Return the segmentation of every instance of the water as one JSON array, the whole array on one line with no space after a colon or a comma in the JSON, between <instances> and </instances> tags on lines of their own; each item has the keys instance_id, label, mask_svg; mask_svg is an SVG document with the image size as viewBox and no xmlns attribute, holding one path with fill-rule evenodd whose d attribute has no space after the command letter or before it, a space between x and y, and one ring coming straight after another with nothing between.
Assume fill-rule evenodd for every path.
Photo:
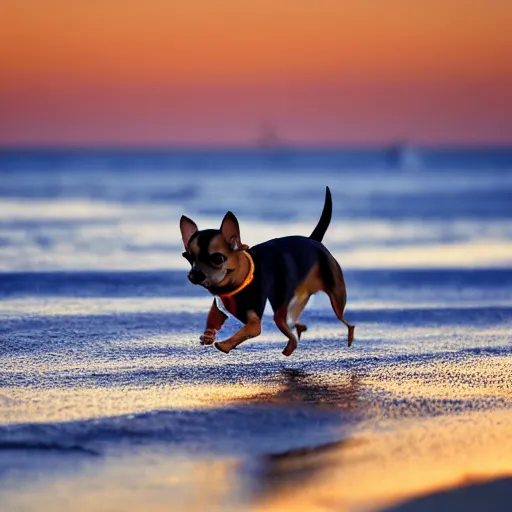
<instances>
[{"instance_id":1,"label":"water","mask_svg":"<svg viewBox=\"0 0 512 512\"><path fill-rule=\"evenodd\" d=\"M83 509L119 510L168 506L175 510L256 506L262 498L270 510L296 480L281 470L280 454L321 448L339 455L340 444L364 432L377 436L403 421L443 421L466 414L492 414L510 408L512 385L510 377L512 290L512 150L406 150L390 150L168 151L2 151L0 158L0 493L13 510L60 509L81 500ZM310 233L320 215L326 184L331 187L334 205L333 220L324 241L344 268L349 298L346 318L357 326L354 347L346 349L346 329L336 320L325 297L318 295L303 316L310 329L290 360L279 355L285 343L268 314L264 319L262 336L227 356L197 344L212 297L187 281L178 223L182 213L194 219L201 228L217 227L227 209L239 216L243 242L252 245L277 236ZM315 481L321 469L300 455L302 485ZM222 334L227 336L239 327L231 318ZM456 476L459 465L438 457ZM223 475L235 482L235 490L225 487ZM396 497L414 488L392 489ZM467 420L479 432L480 419ZM437 430L428 423L420 423L427 432ZM468 441L475 432L463 430Z\"/></svg>"},{"instance_id":2,"label":"water","mask_svg":"<svg viewBox=\"0 0 512 512\"><path fill-rule=\"evenodd\" d=\"M400 166L393 151L337 152L332 151L258 152L242 150L230 152L201 152L183 151L154 153L134 152L3 152L0 156L1 188L0 271L186 269L186 264L181 259L178 219L184 213L196 219L201 227L216 227L228 209L235 211L241 222L244 241L252 245L268 238L290 234L309 234L320 214L326 184L331 187L334 199L334 217L325 242L338 255L344 267L370 268L437 267L486 267L508 266L511 254L511 226L512 152L449 153L426 151L417 155L418 164L412 168Z\"/></svg>"}]
</instances>

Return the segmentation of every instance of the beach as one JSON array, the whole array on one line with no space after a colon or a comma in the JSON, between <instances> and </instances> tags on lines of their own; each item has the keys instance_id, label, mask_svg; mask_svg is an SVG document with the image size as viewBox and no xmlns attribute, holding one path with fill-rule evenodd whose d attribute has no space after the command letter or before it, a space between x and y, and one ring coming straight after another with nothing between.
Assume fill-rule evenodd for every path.
<instances>
[{"instance_id":1,"label":"beach","mask_svg":"<svg viewBox=\"0 0 512 512\"><path fill-rule=\"evenodd\" d=\"M512 488L512 221L512 158L507 152L455 153L418 151L404 163L385 151L259 151L145 152L116 151L4 152L0 153L0 499L3 510L234 510L440 510L467 509L506 510ZM348 293L346 320L356 325L354 346L347 348L346 327L337 320L325 295L316 295L302 317L309 328L290 359L280 354L286 341L273 324L271 310L264 315L262 335L226 355L198 343L212 297L187 281L178 224L182 213L194 219L201 229L218 226L227 209L237 213L244 243L252 245L274 237L295 234L309 235L320 215L326 184L333 190L334 216L324 241L343 267ZM237 330L239 323L231 317L220 334L221 340Z\"/></svg>"}]
</instances>

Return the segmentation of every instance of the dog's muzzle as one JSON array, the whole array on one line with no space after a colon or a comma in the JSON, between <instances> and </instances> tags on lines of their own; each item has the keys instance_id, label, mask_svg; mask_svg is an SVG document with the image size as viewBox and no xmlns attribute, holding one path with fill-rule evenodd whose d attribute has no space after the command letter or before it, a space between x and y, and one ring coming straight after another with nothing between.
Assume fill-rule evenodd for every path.
<instances>
[{"instance_id":1,"label":"dog's muzzle","mask_svg":"<svg viewBox=\"0 0 512 512\"><path fill-rule=\"evenodd\" d=\"M188 279L194 284L200 284L204 281L206 277L204 273L202 271L194 269L190 271L188 275Z\"/></svg>"}]
</instances>

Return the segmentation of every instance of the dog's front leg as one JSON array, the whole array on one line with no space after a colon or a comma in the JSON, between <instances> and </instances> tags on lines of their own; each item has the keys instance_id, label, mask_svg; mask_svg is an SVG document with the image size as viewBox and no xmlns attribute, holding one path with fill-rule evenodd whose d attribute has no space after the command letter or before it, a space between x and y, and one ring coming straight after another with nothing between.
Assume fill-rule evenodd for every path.
<instances>
[{"instance_id":1,"label":"dog's front leg","mask_svg":"<svg viewBox=\"0 0 512 512\"><path fill-rule=\"evenodd\" d=\"M220 330L227 317L224 313L219 310L216 303L216 300L214 299L207 318L206 327L204 334L200 338L202 345L210 345L214 343L217 332Z\"/></svg>"},{"instance_id":2,"label":"dog's front leg","mask_svg":"<svg viewBox=\"0 0 512 512\"><path fill-rule=\"evenodd\" d=\"M261 331L261 320L254 311L249 311L247 315L247 324L245 325L231 337L221 342L216 342L214 346L219 350L227 354L234 348L246 340L260 335Z\"/></svg>"}]
</instances>

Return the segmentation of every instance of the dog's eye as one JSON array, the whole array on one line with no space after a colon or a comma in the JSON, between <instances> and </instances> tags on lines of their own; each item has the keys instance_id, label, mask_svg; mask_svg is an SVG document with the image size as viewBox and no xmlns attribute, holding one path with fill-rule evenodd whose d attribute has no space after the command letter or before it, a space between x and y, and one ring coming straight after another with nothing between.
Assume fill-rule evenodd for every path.
<instances>
[{"instance_id":1,"label":"dog's eye","mask_svg":"<svg viewBox=\"0 0 512 512\"><path fill-rule=\"evenodd\" d=\"M194 259L194 255L188 252L183 252L182 255L190 264L193 264L195 257Z\"/></svg>"},{"instance_id":2,"label":"dog's eye","mask_svg":"<svg viewBox=\"0 0 512 512\"><path fill-rule=\"evenodd\" d=\"M220 253L214 253L210 255L210 262L214 265L219 266L226 261L227 257Z\"/></svg>"}]
</instances>

